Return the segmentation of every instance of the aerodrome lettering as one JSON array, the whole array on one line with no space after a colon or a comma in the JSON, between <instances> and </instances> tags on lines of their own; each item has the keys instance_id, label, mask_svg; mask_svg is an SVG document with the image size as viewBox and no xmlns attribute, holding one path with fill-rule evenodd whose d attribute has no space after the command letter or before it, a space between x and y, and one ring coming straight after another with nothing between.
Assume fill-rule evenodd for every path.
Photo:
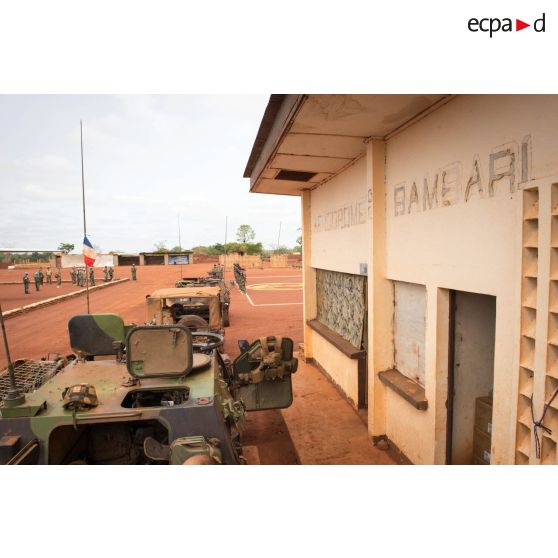
<instances>
[{"instance_id":1,"label":"aerodrome lettering","mask_svg":"<svg viewBox=\"0 0 558 558\"><path fill-rule=\"evenodd\" d=\"M371 212L372 192L368 189L367 199L353 202L316 216L313 222L313 232L321 232L344 229L365 224L371 217Z\"/></svg>"},{"instance_id":2,"label":"aerodrome lettering","mask_svg":"<svg viewBox=\"0 0 558 558\"><path fill-rule=\"evenodd\" d=\"M500 192L507 191L512 194L529 180L531 159L531 139L528 135L519 145L515 142L494 148L487 158L487 173L483 170L482 159L476 154L467 168L464 177L462 171L463 165L461 161L450 164L429 175L403 183L393 186L393 205L395 217L424 212L441 207L452 206L462 202L466 203L476 198L483 199L493 197Z\"/></svg>"}]
</instances>

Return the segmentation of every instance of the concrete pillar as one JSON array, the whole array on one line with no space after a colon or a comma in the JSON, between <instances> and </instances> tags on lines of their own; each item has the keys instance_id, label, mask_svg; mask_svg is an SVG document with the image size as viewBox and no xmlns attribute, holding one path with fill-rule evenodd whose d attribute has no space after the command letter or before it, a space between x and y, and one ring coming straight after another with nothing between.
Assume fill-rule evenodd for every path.
<instances>
[{"instance_id":1,"label":"concrete pillar","mask_svg":"<svg viewBox=\"0 0 558 558\"><path fill-rule=\"evenodd\" d=\"M168 254L164 254L164 265L168 265L169 263L169 258Z\"/></svg>"},{"instance_id":2,"label":"concrete pillar","mask_svg":"<svg viewBox=\"0 0 558 558\"><path fill-rule=\"evenodd\" d=\"M316 299L316 275L315 271L311 266L311 190L304 190L301 194L302 226L302 263L303 285L303 310L304 332L304 340L305 356L308 358L313 358L313 352L312 339L313 331L306 324L308 320L315 319L317 314Z\"/></svg>"},{"instance_id":3,"label":"concrete pillar","mask_svg":"<svg viewBox=\"0 0 558 558\"><path fill-rule=\"evenodd\" d=\"M142 254L140 254L139 257L139 265L145 265L145 256Z\"/></svg>"},{"instance_id":4,"label":"concrete pillar","mask_svg":"<svg viewBox=\"0 0 558 558\"><path fill-rule=\"evenodd\" d=\"M372 208L370 233L371 231L368 272L368 428L370 436L378 436L386 433L385 409L385 385L379 380L378 373L394 367L393 330L393 284L386 277L386 202L385 179L385 142L380 140L372 140L367 145L366 157L367 165L367 181Z\"/></svg>"}]
</instances>

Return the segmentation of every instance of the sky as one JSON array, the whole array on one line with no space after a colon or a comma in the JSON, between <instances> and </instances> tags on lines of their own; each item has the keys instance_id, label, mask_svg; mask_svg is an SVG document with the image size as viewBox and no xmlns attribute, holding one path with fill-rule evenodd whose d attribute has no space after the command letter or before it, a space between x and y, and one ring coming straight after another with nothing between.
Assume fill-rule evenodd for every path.
<instances>
[{"instance_id":1,"label":"sky","mask_svg":"<svg viewBox=\"0 0 558 558\"><path fill-rule=\"evenodd\" d=\"M83 236L79 121L83 120L85 181L88 238L102 251L149 252L156 242L164 241L169 248L178 245L178 221L180 217L182 246L186 248L223 242L225 237L225 222L228 217L228 241L235 241L237 228L242 224L250 224L265 248L275 248L281 223L280 244L293 247L300 232L300 198L249 193L249 180L242 177L268 99L268 95L157 95L153 96L67 95L1 95L0 100L0 198L0 249L55 250L61 242L73 243L80 252Z\"/></svg>"}]
</instances>

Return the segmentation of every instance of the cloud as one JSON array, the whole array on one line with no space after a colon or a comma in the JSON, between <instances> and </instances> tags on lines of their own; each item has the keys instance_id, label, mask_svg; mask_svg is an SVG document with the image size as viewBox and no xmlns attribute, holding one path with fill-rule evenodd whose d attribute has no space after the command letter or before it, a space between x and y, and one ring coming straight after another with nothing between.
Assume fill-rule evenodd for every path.
<instances>
[{"instance_id":1,"label":"cloud","mask_svg":"<svg viewBox=\"0 0 558 558\"><path fill-rule=\"evenodd\" d=\"M276 242L278 227L282 221L282 243L294 245L300 224L300 203L298 198L249 194L249 184L242 176L267 100L265 96L166 95L162 96L33 96L6 96L0 100L0 116L4 133L0 137L0 202L3 208L0 236L4 244L26 242L31 247L57 246L61 241L79 243L82 233L81 210L80 119L84 122L85 179L88 225L95 242L108 251L115 248L131 251L149 250L156 241L166 239L170 245L178 243L177 219L180 214L183 245L211 244L224 241L225 217L229 222L229 239L235 238L236 228L243 223L251 224L263 245Z\"/></svg>"}]
</instances>

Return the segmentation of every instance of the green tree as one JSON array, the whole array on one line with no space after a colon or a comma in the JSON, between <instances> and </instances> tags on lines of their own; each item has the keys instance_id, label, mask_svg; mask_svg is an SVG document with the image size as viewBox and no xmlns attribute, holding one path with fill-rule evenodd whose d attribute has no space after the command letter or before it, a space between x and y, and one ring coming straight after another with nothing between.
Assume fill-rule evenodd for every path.
<instances>
[{"instance_id":1,"label":"green tree","mask_svg":"<svg viewBox=\"0 0 558 558\"><path fill-rule=\"evenodd\" d=\"M240 243L245 244L250 242L255 239L255 232L250 225L242 224L237 230L237 241Z\"/></svg>"},{"instance_id":2,"label":"green tree","mask_svg":"<svg viewBox=\"0 0 558 558\"><path fill-rule=\"evenodd\" d=\"M65 254L67 254L71 252L75 247L75 245L74 244L66 243L61 242L58 247L58 250Z\"/></svg>"},{"instance_id":3,"label":"green tree","mask_svg":"<svg viewBox=\"0 0 558 558\"><path fill-rule=\"evenodd\" d=\"M177 245L170 249L170 252L183 252L185 249L181 246Z\"/></svg>"},{"instance_id":4,"label":"green tree","mask_svg":"<svg viewBox=\"0 0 558 558\"><path fill-rule=\"evenodd\" d=\"M201 245L200 246L196 246L191 249L193 251L191 252L198 253L207 254L210 247Z\"/></svg>"},{"instance_id":5,"label":"green tree","mask_svg":"<svg viewBox=\"0 0 558 558\"><path fill-rule=\"evenodd\" d=\"M256 243L247 243L245 246L245 250L246 254L251 255L258 255L262 254L263 248L262 244L263 243L260 242Z\"/></svg>"},{"instance_id":6,"label":"green tree","mask_svg":"<svg viewBox=\"0 0 558 558\"><path fill-rule=\"evenodd\" d=\"M287 254L291 253L291 250L286 247L281 245L282 246L279 246L273 251L275 255Z\"/></svg>"},{"instance_id":7,"label":"green tree","mask_svg":"<svg viewBox=\"0 0 558 558\"><path fill-rule=\"evenodd\" d=\"M153 247L155 252L167 252L169 251L166 245L166 241L159 241L155 243Z\"/></svg>"}]
</instances>

